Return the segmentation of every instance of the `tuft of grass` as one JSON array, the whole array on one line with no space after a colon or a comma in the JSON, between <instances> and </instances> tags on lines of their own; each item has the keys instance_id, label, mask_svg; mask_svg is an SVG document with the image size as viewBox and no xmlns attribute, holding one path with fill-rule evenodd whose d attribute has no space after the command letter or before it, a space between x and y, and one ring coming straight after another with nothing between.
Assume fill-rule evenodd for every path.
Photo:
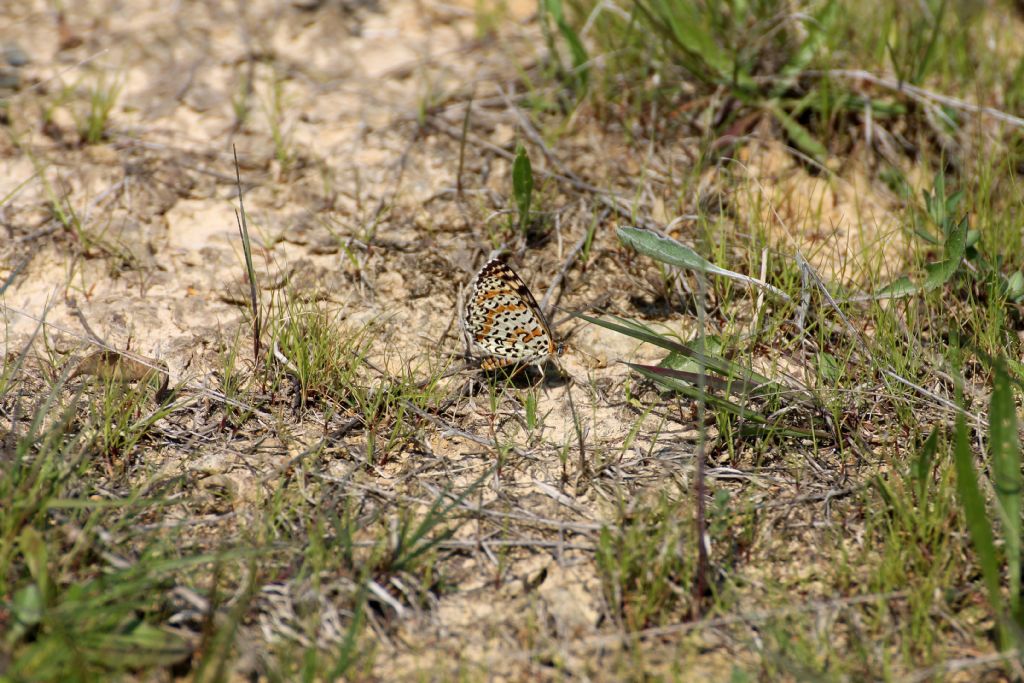
<instances>
[{"instance_id":1,"label":"tuft of grass","mask_svg":"<svg viewBox=\"0 0 1024 683\"><path fill-rule=\"evenodd\" d=\"M44 391L34 391L20 363L15 374L6 376L3 411L15 410L14 449L4 453L4 476L0 478L0 595L6 628L0 643L0 657L5 663L5 675L14 680L93 680L138 670L179 664L193 651L187 640L165 625L168 592L180 572L187 572L209 561L212 557L177 553L171 536L147 538L121 547L124 537L133 535L140 518L159 505L135 494L111 497L109 488L100 486L92 462L98 448L106 445L98 429L110 416L98 416L86 390L66 399L65 374ZM104 387L97 399L99 407L114 405ZM118 445L131 448L122 432L114 435ZM138 422L127 425L133 434ZM75 418L84 410L87 420Z\"/></svg>"},{"instance_id":2,"label":"tuft of grass","mask_svg":"<svg viewBox=\"0 0 1024 683\"><path fill-rule=\"evenodd\" d=\"M640 323L620 318L614 322L580 315L586 321L667 350L669 354L656 366L627 363L630 368L667 389L718 409L719 414L738 419L746 430L768 434L811 437L817 432L827 433L827 427L813 421L809 429L782 424L772 417L784 405L811 407L817 402L815 395L805 387L792 387L731 360L718 348L713 347L701 331L691 343L681 343ZM679 242L651 231L628 227L618 229L619 238L626 244L662 263L742 282L770 293L788 303L792 302L791 297L776 287L751 277L716 266ZM752 401L764 401L760 407L752 406ZM732 429L727 427L725 431L731 435Z\"/></svg>"},{"instance_id":3,"label":"tuft of grass","mask_svg":"<svg viewBox=\"0 0 1024 683\"><path fill-rule=\"evenodd\" d=\"M287 79L275 68L269 78L261 103L263 111L273 144L275 157L280 166L282 172L287 172L293 165L296 153L292 146L290 133L286 127L286 116L291 104L285 90Z\"/></svg>"},{"instance_id":4,"label":"tuft of grass","mask_svg":"<svg viewBox=\"0 0 1024 683\"><path fill-rule=\"evenodd\" d=\"M239 367L240 363L239 346L241 342L241 332L224 344L220 353L219 372L217 376L220 392L225 398L223 409L223 422L235 429L240 427L254 415L254 407L251 403L253 396L253 380L255 376L252 372L245 372Z\"/></svg>"},{"instance_id":5,"label":"tuft of grass","mask_svg":"<svg viewBox=\"0 0 1024 683\"><path fill-rule=\"evenodd\" d=\"M104 74L100 74L89 92L89 102L87 111L79 124L79 132L82 142L86 144L98 144L106 139L111 114L116 106L121 93L122 86L117 79L110 79Z\"/></svg>"},{"instance_id":6,"label":"tuft of grass","mask_svg":"<svg viewBox=\"0 0 1024 683\"><path fill-rule=\"evenodd\" d=\"M595 556L606 602L617 623L629 633L677 620L695 610L690 589L695 577L696 559L692 550L695 545L691 506L662 495L652 503L638 501L622 506L617 523L602 527Z\"/></svg>"},{"instance_id":7,"label":"tuft of grass","mask_svg":"<svg viewBox=\"0 0 1024 683\"><path fill-rule=\"evenodd\" d=\"M115 460L120 460L122 467L130 465L128 460L155 424L169 413L169 408L158 404L154 405L153 394L146 390L145 384L133 388L115 379L101 380L99 391L84 402L85 418L83 428L91 449L109 464L113 464Z\"/></svg>"},{"instance_id":8,"label":"tuft of grass","mask_svg":"<svg viewBox=\"0 0 1024 683\"><path fill-rule=\"evenodd\" d=\"M767 119L800 157L820 166L833 154L848 152L856 142L847 131L868 125L886 136L905 127L939 137L966 132L967 122L951 107L934 106L902 91L901 84L951 86L954 93L981 91L995 96L1014 91L1019 75L1005 88L1006 70L998 65L1003 56L983 46L985 36L991 34L991 21L1014 22L1007 7L989 11L941 0L907 4L891 0L866 6L837 0L734 2L641 0L619 9L594 0L574 0L562 11L560 2L546 5L545 16L558 17L573 33L559 35L571 53L577 55L575 31L587 27L590 65L590 94L597 111L614 119L624 114L641 125L661 125L649 119L653 112L694 109L707 124L704 153L715 158L728 138L739 141ZM889 88L864 88L845 71L895 75ZM557 49L548 47L557 62Z\"/></svg>"},{"instance_id":9,"label":"tuft of grass","mask_svg":"<svg viewBox=\"0 0 1024 683\"><path fill-rule=\"evenodd\" d=\"M944 635L931 618L937 611L956 610L960 598L950 588L968 580L967 570L959 559L963 549L956 532L960 525L960 506L956 494L954 469L947 440L936 428L918 447L913 460L907 463L904 455L894 456L890 476L876 475L872 481L872 488L865 496L866 507L882 511L866 520L865 535L868 540L863 549L863 555L855 565L869 568L865 575L854 578L856 582L864 582L861 590L869 594L904 593L905 597L898 606L889 608L898 613L906 631L901 654L907 663L932 664L943 655Z\"/></svg>"},{"instance_id":10,"label":"tuft of grass","mask_svg":"<svg viewBox=\"0 0 1024 683\"><path fill-rule=\"evenodd\" d=\"M28 413L28 423L21 434L15 434L14 448L5 459L5 476L0 479L0 499L4 504L0 516L0 576L9 576L20 538L26 527L41 524L45 519L49 500L62 496L72 485L72 480L86 464L88 449L81 432L71 432L69 426L73 420L77 405L76 400L64 405L61 399L62 382L57 382ZM24 391L21 381L8 378L6 389ZM18 397L15 404L21 413L25 398ZM18 392L4 395L18 396Z\"/></svg>"},{"instance_id":11,"label":"tuft of grass","mask_svg":"<svg viewBox=\"0 0 1024 683\"><path fill-rule=\"evenodd\" d=\"M14 623L4 643L15 651L6 674L17 680L88 680L133 670L171 666L186 660L192 652L190 644L178 633L140 615L158 615L160 598L171 586L167 580L170 573L209 562L209 557L164 560L145 556L131 567L106 573L65 586L47 573L54 569L55 558L48 558L44 538L30 527L19 537L19 548L32 580L15 591L11 604Z\"/></svg>"},{"instance_id":12,"label":"tuft of grass","mask_svg":"<svg viewBox=\"0 0 1024 683\"><path fill-rule=\"evenodd\" d=\"M354 332L346 331L341 324L340 314L327 311L319 304L287 300L271 310L266 321L268 333L276 345L273 351L282 355L276 359L273 353L267 355L267 376L280 378L290 377L297 387L297 406L304 407L313 400L324 407L333 406L335 412L343 412L345 406L351 405L353 394L359 383L359 372L363 365L366 350L372 337L372 327L368 326Z\"/></svg>"}]
</instances>

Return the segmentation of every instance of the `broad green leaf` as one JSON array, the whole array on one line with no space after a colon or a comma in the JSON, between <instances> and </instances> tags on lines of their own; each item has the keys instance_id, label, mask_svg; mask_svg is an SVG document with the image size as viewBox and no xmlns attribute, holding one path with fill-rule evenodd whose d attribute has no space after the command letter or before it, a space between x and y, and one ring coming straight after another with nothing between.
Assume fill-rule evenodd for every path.
<instances>
[{"instance_id":1,"label":"broad green leaf","mask_svg":"<svg viewBox=\"0 0 1024 683\"><path fill-rule=\"evenodd\" d=\"M948 220L955 213L964 196L964 190L958 190L947 197L945 201L944 214L944 225Z\"/></svg>"},{"instance_id":2,"label":"broad green leaf","mask_svg":"<svg viewBox=\"0 0 1024 683\"><path fill-rule=\"evenodd\" d=\"M1006 290L1007 296L1011 301L1016 301L1024 296L1024 274L1019 270L1013 273L1006 281Z\"/></svg>"},{"instance_id":3,"label":"broad green leaf","mask_svg":"<svg viewBox=\"0 0 1024 683\"><path fill-rule=\"evenodd\" d=\"M968 231L968 221L966 216L949 231L944 247L944 256L943 260L925 265L926 275L924 282L919 285L914 283L906 276L901 277L876 292L875 296L879 298L896 298L919 292L931 290L943 285L951 279L958 269L966 251Z\"/></svg>"},{"instance_id":4,"label":"broad green leaf","mask_svg":"<svg viewBox=\"0 0 1024 683\"><path fill-rule=\"evenodd\" d=\"M888 285L875 292L874 296L877 298L897 298L918 292L921 289L906 276L902 276Z\"/></svg>"},{"instance_id":5,"label":"broad green leaf","mask_svg":"<svg viewBox=\"0 0 1024 683\"><path fill-rule=\"evenodd\" d=\"M41 620L45 607L42 594L36 584L28 584L14 593L11 608L16 621L25 626L34 626Z\"/></svg>"},{"instance_id":6,"label":"broad green leaf","mask_svg":"<svg viewBox=\"0 0 1024 683\"><path fill-rule=\"evenodd\" d=\"M916 225L913 230L914 234L929 244L935 245L939 245L943 243L943 240L930 233L929 231L920 226Z\"/></svg>"},{"instance_id":7,"label":"broad green leaf","mask_svg":"<svg viewBox=\"0 0 1024 683\"><path fill-rule=\"evenodd\" d=\"M49 592L46 544L42 536L34 527L26 526L18 537L18 544L29 571L39 587L40 593L45 601Z\"/></svg>"},{"instance_id":8,"label":"broad green leaf","mask_svg":"<svg viewBox=\"0 0 1024 683\"><path fill-rule=\"evenodd\" d=\"M963 258L967 246L968 226L968 217L965 215L947 234L945 246L945 252L947 259L955 259L958 261Z\"/></svg>"},{"instance_id":9,"label":"broad green leaf","mask_svg":"<svg viewBox=\"0 0 1024 683\"><path fill-rule=\"evenodd\" d=\"M994 387L990 402L989 423L989 444L991 456L992 480L1001 517L1005 547L1011 612L1018 616L1020 609L1021 514L1021 495L1022 491L1020 446L1017 428L1016 408L1010 379L1003 362L996 362Z\"/></svg>"},{"instance_id":10,"label":"broad green leaf","mask_svg":"<svg viewBox=\"0 0 1024 683\"><path fill-rule=\"evenodd\" d=\"M967 226L967 217L965 216L949 233L944 247L945 257L942 261L926 265L927 275L923 286L927 291L940 286L949 281L958 269L966 250Z\"/></svg>"},{"instance_id":11,"label":"broad green leaf","mask_svg":"<svg viewBox=\"0 0 1024 683\"><path fill-rule=\"evenodd\" d=\"M792 300L785 292L761 280L716 266L702 257L693 250L673 239L654 231L626 226L617 229L617 235L624 244L658 261L677 267L726 277L758 287L774 294L787 301Z\"/></svg>"},{"instance_id":12,"label":"broad green leaf","mask_svg":"<svg viewBox=\"0 0 1024 683\"><path fill-rule=\"evenodd\" d=\"M959 260L945 259L938 262L926 264L925 268L927 274L922 289L927 291L937 288L948 281L956 271L960 262Z\"/></svg>"}]
</instances>

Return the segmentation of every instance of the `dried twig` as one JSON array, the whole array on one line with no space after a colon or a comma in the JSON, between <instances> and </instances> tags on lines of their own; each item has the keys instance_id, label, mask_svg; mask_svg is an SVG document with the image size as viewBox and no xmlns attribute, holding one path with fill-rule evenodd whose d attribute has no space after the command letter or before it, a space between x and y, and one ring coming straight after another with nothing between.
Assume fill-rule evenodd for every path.
<instances>
[{"instance_id":1,"label":"dried twig","mask_svg":"<svg viewBox=\"0 0 1024 683\"><path fill-rule=\"evenodd\" d=\"M1005 651L977 657L969 657L945 660L939 664L912 672L902 679L908 683L915 683L919 681L942 680L946 675L978 668L996 665L1017 664L1024 653L1018 648L1014 648Z\"/></svg>"},{"instance_id":2,"label":"dried twig","mask_svg":"<svg viewBox=\"0 0 1024 683\"><path fill-rule=\"evenodd\" d=\"M96 334L88 322L84 314L78 305L75 297L67 297L66 303L72 315L79 321L89 338L112 351L114 350L105 339ZM143 359L142 362L144 362L149 359Z\"/></svg>"},{"instance_id":3,"label":"dried twig","mask_svg":"<svg viewBox=\"0 0 1024 683\"><path fill-rule=\"evenodd\" d=\"M588 229L574 246L564 261L558 273L552 281L540 303L540 307L545 316L550 320L549 302L556 288L561 286L580 253L586 245L588 238L592 235ZM564 288L559 293L560 298Z\"/></svg>"},{"instance_id":4,"label":"dried twig","mask_svg":"<svg viewBox=\"0 0 1024 683\"><path fill-rule=\"evenodd\" d=\"M459 198L462 198L463 188L462 181L464 166L466 143L466 136L468 133L474 93L471 93L467 103L462 125L462 135L459 146L459 157L456 178L456 191Z\"/></svg>"},{"instance_id":5,"label":"dried twig","mask_svg":"<svg viewBox=\"0 0 1024 683\"><path fill-rule=\"evenodd\" d=\"M887 89L907 94L913 99L931 104L940 104L963 111L985 115L1005 123L1018 127L1024 127L1024 119L990 107L973 104L963 100L915 86L895 78L879 76L863 70L849 69L834 69L826 71L806 71L806 75L825 75L845 78L853 80L862 80Z\"/></svg>"}]
</instances>

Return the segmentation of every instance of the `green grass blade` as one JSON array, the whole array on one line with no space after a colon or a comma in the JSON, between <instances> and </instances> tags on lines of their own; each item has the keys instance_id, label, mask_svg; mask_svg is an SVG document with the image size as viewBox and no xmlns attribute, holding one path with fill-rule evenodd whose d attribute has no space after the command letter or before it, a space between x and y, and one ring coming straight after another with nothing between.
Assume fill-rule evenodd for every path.
<instances>
[{"instance_id":1,"label":"green grass blade","mask_svg":"<svg viewBox=\"0 0 1024 683\"><path fill-rule=\"evenodd\" d=\"M935 225L940 226L944 225L946 221L945 210L946 206L945 175L941 170L936 172L933 179L932 188L930 192L926 189L922 189L922 194L926 211Z\"/></svg>"},{"instance_id":2,"label":"green grass blade","mask_svg":"<svg viewBox=\"0 0 1024 683\"><path fill-rule=\"evenodd\" d=\"M1005 280L1005 291L1008 299L1015 302L1019 302L1024 295L1024 272L1017 270L1010 277Z\"/></svg>"},{"instance_id":3,"label":"green grass blade","mask_svg":"<svg viewBox=\"0 0 1024 683\"><path fill-rule=\"evenodd\" d=\"M616 317L617 322L611 322L579 313L578 317L599 326L677 353L691 359L696 363L706 369L736 381L738 380L782 389L777 382L746 367L725 359L710 356L693 347L663 336L636 322Z\"/></svg>"},{"instance_id":4,"label":"green grass blade","mask_svg":"<svg viewBox=\"0 0 1024 683\"><path fill-rule=\"evenodd\" d=\"M963 509L970 537L976 552L993 611L999 621L1002 621L1003 603L1000 587L1000 568L995 547L992 525L987 513L984 498L979 487L977 474L975 470L966 421L961 412L957 415L954 450L954 457L956 473L956 487Z\"/></svg>"},{"instance_id":5,"label":"green grass blade","mask_svg":"<svg viewBox=\"0 0 1024 683\"><path fill-rule=\"evenodd\" d=\"M346 676L358 661L359 649L359 637L362 633L366 616L366 601L368 589L364 580L359 587L350 624L346 630L345 636L336 653L330 675L329 680L336 680Z\"/></svg>"},{"instance_id":6,"label":"green grass blade","mask_svg":"<svg viewBox=\"0 0 1024 683\"><path fill-rule=\"evenodd\" d=\"M744 395L748 394L750 390L760 385L752 382L733 382L703 373L692 372L665 367L630 363L625 364L631 368L638 370L643 369L660 376L667 377L683 381L696 386L703 382L709 389L717 391Z\"/></svg>"},{"instance_id":7,"label":"green grass blade","mask_svg":"<svg viewBox=\"0 0 1024 683\"><path fill-rule=\"evenodd\" d=\"M928 44L913 76L911 82L916 85L921 84L930 69L936 53L936 47L941 35L942 25L946 10L948 4L946 0L941 0L938 11L934 15L931 22L931 32L929 38Z\"/></svg>"},{"instance_id":8,"label":"green grass blade","mask_svg":"<svg viewBox=\"0 0 1024 683\"><path fill-rule=\"evenodd\" d=\"M544 8L552 17L568 47L572 57L573 65L573 77L580 88L580 94L586 91L589 83L589 69L587 65L589 61L589 56L581 40L575 31L565 19L561 0L545 0Z\"/></svg>"},{"instance_id":9,"label":"green grass blade","mask_svg":"<svg viewBox=\"0 0 1024 683\"><path fill-rule=\"evenodd\" d=\"M990 403L989 426L989 443L991 451L993 484L1003 527L1009 586L1010 605L1012 614L1020 618L1021 504L1021 460L1015 403L1010 379L1004 364L998 361L995 368L995 381Z\"/></svg>"},{"instance_id":10,"label":"green grass blade","mask_svg":"<svg viewBox=\"0 0 1024 683\"><path fill-rule=\"evenodd\" d=\"M426 513L414 529L406 522L400 528L389 566L390 571L402 571L410 568L415 560L452 536L457 530L458 525L441 529L437 534L431 534L439 527L448 523L450 514L481 486L493 473L493 469L489 469L456 496L448 488L437 495Z\"/></svg>"},{"instance_id":11,"label":"green grass blade","mask_svg":"<svg viewBox=\"0 0 1024 683\"><path fill-rule=\"evenodd\" d=\"M183 636L140 620L120 632L93 634L87 634L82 641L89 648L89 656L100 663L116 661L122 666L134 669L146 667L167 666L180 662L192 653L192 648Z\"/></svg>"},{"instance_id":12,"label":"green grass blade","mask_svg":"<svg viewBox=\"0 0 1024 683\"><path fill-rule=\"evenodd\" d=\"M243 249L247 276L250 287L250 299L253 316L253 347L254 353L253 362L258 365L260 353L261 321L258 299L256 274L253 263L250 237L247 224L247 216L244 206L244 194L240 179L240 173L237 152L233 146L234 161L236 174L236 181L239 203L239 209L236 213L236 220Z\"/></svg>"},{"instance_id":13,"label":"green grass blade","mask_svg":"<svg viewBox=\"0 0 1024 683\"><path fill-rule=\"evenodd\" d=\"M932 469L937 450L939 430L934 428L924 443L918 456L914 461L912 470L918 494L918 500L919 504L925 500Z\"/></svg>"},{"instance_id":14,"label":"green grass blade","mask_svg":"<svg viewBox=\"0 0 1024 683\"><path fill-rule=\"evenodd\" d=\"M530 207L532 198L533 180L531 163L524 147L520 144L517 149L513 164L513 193L518 212L520 232L525 233L528 225Z\"/></svg>"},{"instance_id":15,"label":"green grass blade","mask_svg":"<svg viewBox=\"0 0 1024 683\"><path fill-rule=\"evenodd\" d=\"M834 0L829 0L812 16L800 23L807 32L807 36L779 73L779 81L774 90L775 94L780 94L791 86L794 81L805 71L825 45L829 30L831 30L837 16L838 3Z\"/></svg>"}]
</instances>

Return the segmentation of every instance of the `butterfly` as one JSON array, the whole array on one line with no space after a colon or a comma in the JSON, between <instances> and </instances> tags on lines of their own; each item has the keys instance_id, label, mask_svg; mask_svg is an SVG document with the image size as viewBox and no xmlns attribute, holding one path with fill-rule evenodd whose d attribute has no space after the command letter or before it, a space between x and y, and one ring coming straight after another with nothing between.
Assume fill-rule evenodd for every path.
<instances>
[{"instance_id":1,"label":"butterfly","mask_svg":"<svg viewBox=\"0 0 1024 683\"><path fill-rule=\"evenodd\" d=\"M562 345L555 342L538 304L522 279L499 257L486 262L472 281L470 296L464 311L465 328L475 344L486 356L481 363L481 369L489 370L520 363L537 363L552 355L561 355Z\"/></svg>"}]
</instances>

